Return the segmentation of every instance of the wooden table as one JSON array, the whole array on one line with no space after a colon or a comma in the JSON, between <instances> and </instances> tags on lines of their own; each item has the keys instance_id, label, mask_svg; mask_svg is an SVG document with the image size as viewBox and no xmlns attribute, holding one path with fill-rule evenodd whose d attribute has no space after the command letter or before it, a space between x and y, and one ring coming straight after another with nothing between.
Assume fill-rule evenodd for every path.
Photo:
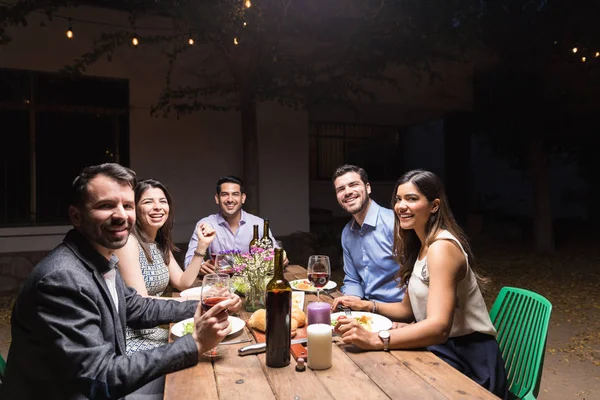
<instances>
[{"instance_id":1,"label":"wooden table","mask_svg":"<svg viewBox=\"0 0 600 400\"><path fill-rule=\"evenodd\" d=\"M282 368L268 368L265 363L265 353L241 357L237 353L238 349L251 343L234 344L221 346L222 357L213 360L202 359L196 366L167 375L164 399L172 400L201 399L356 399L496 399L498 398L428 351L415 350L409 351L360 351L355 346L343 345L339 340L333 344L333 365L329 370L313 371L308 368L303 372L295 372L296 361L292 360L289 366ZM306 270L299 266L289 266L286 270L286 278L290 280L306 278ZM307 293L305 303L316 300L316 296ZM246 328L239 338L252 337ZM328 296L321 295L321 300L327 300ZM332 296L336 297L341 294L336 291ZM242 318L248 318L247 314L242 313Z\"/></svg>"}]
</instances>

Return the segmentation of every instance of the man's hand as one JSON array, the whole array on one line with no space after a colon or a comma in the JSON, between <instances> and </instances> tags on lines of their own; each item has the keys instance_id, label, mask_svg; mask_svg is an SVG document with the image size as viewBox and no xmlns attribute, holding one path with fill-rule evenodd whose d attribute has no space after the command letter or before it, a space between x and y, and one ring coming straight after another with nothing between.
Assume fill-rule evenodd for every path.
<instances>
[{"instance_id":1,"label":"man's hand","mask_svg":"<svg viewBox=\"0 0 600 400\"><path fill-rule=\"evenodd\" d=\"M227 309L235 304L235 300L231 298L218 303L206 312L202 314L202 306L199 302L194 316L194 328L192 335L198 348L199 357L203 353L213 348L221 342L231 331L228 320L228 316Z\"/></svg>"},{"instance_id":2,"label":"man's hand","mask_svg":"<svg viewBox=\"0 0 600 400\"><path fill-rule=\"evenodd\" d=\"M372 303L367 300L363 300L357 296L350 295L348 296L342 296L335 298L331 306L331 309L334 310L340 305L342 305L356 311L372 311Z\"/></svg>"},{"instance_id":3,"label":"man's hand","mask_svg":"<svg viewBox=\"0 0 600 400\"><path fill-rule=\"evenodd\" d=\"M212 273L215 273L216 269L213 260L207 260L202 263L199 272L200 275L204 275Z\"/></svg>"},{"instance_id":4,"label":"man's hand","mask_svg":"<svg viewBox=\"0 0 600 400\"><path fill-rule=\"evenodd\" d=\"M233 302L233 304L227 308L229 313L236 313L241 309L242 305L242 301L238 295L233 294L229 297Z\"/></svg>"}]
</instances>

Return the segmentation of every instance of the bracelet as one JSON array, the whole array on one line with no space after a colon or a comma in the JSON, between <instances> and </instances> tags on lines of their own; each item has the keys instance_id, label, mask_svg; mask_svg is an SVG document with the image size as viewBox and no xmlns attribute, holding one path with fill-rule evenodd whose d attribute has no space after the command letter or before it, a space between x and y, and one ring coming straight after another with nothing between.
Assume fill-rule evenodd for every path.
<instances>
[{"instance_id":1,"label":"bracelet","mask_svg":"<svg viewBox=\"0 0 600 400\"><path fill-rule=\"evenodd\" d=\"M377 302L375 300L371 300L373 304L372 311L373 314L377 313L378 310L377 306Z\"/></svg>"},{"instance_id":2,"label":"bracelet","mask_svg":"<svg viewBox=\"0 0 600 400\"><path fill-rule=\"evenodd\" d=\"M206 253L203 254L196 251L194 251L194 255L198 257L204 258L206 255Z\"/></svg>"}]
</instances>

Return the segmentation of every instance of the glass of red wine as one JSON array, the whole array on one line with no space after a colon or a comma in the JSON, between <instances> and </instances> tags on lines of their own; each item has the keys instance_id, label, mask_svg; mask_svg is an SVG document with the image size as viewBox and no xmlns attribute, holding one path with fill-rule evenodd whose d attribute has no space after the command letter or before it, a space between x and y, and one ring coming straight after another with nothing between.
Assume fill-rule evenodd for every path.
<instances>
[{"instance_id":1,"label":"glass of red wine","mask_svg":"<svg viewBox=\"0 0 600 400\"><path fill-rule=\"evenodd\" d=\"M203 313L208 311L215 305L222 301L227 300L231 294L231 288L230 279L227 274L208 274L203 277L201 296L201 305ZM220 356L218 346L208 351L202 354L207 357L216 357Z\"/></svg>"},{"instance_id":2,"label":"glass of red wine","mask_svg":"<svg viewBox=\"0 0 600 400\"><path fill-rule=\"evenodd\" d=\"M311 255L309 258L307 270L308 272L308 280L315 286L317 293L317 301L320 301L320 291L329 281L331 270L329 257L324 255Z\"/></svg>"}]
</instances>

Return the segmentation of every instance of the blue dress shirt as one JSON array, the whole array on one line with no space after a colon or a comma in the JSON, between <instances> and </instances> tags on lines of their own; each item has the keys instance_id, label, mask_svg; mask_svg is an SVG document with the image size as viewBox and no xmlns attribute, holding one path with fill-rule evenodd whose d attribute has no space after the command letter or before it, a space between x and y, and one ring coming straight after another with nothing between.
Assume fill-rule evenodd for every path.
<instances>
[{"instance_id":1,"label":"blue dress shirt","mask_svg":"<svg viewBox=\"0 0 600 400\"><path fill-rule=\"evenodd\" d=\"M386 302L401 302L404 295L404 288L399 288L396 278L400 268L392 256L394 228L394 215L392 210L380 206L372 200L362 227L357 224L353 218L345 227L342 233L342 244L344 260L344 270L345 274L344 285L341 289L345 295L353 295L365 299Z\"/></svg>"},{"instance_id":2,"label":"blue dress shirt","mask_svg":"<svg viewBox=\"0 0 600 400\"><path fill-rule=\"evenodd\" d=\"M264 220L261 218L246 212L242 210L238 230L233 234L228 223L223 217L221 213L213 214L200 220L196 225L189 243L184 262L184 269L186 269L193 257L198 244L198 237L196 231L199 224L204 223L208 223L215 229L217 237L211 243L207 251L210 254L217 253L222 250L239 250L243 252L249 251L249 244L253 237L253 225L259 225L259 238L263 238ZM271 230L270 236L276 248L275 240Z\"/></svg>"}]
</instances>

